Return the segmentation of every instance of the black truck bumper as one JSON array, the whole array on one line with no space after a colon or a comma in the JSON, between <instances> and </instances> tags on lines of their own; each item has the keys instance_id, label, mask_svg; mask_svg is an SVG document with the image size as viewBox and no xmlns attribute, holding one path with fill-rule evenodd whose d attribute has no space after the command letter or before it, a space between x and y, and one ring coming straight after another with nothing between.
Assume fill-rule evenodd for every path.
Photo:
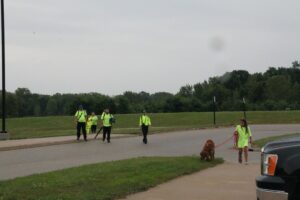
<instances>
[{"instance_id":1,"label":"black truck bumper","mask_svg":"<svg viewBox=\"0 0 300 200\"><path fill-rule=\"evenodd\" d=\"M284 191L285 185L285 181L279 177L260 176L256 179L257 191L257 200L288 200L288 193Z\"/></svg>"},{"instance_id":2,"label":"black truck bumper","mask_svg":"<svg viewBox=\"0 0 300 200\"><path fill-rule=\"evenodd\" d=\"M266 190L266 189L257 188L256 192L257 194L257 200L288 200L288 193L287 193L283 191Z\"/></svg>"}]
</instances>

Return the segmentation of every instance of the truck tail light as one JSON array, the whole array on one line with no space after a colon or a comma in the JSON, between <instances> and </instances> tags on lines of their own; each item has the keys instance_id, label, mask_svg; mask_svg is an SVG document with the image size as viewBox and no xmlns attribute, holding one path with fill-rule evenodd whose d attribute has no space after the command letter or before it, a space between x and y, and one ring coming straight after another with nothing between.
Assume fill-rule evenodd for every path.
<instances>
[{"instance_id":1,"label":"truck tail light","mask_svg":"<svg viewBox=\"0 0 300 200\"><path fill-rule=\"evenodd\" d=\"M263 157L263 174L266 175L273 176L275 175L276 165L277 167L278 156L274 154L264 154Z\"/></svg>"}]
</instances>

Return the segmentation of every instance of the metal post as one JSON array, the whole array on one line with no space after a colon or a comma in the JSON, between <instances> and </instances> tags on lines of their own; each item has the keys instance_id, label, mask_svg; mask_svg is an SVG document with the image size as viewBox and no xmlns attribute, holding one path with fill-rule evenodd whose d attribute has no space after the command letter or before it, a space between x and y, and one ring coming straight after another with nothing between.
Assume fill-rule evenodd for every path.
<instances>
[{"instance_id":1,"label":"metal post","mask_svg":"<svg viewBox=\"0 0 300 200\"><path fill-rule=\"evenodd\" d=\"M6 133L6 89L5 82L6 84L5 77L5 28L4 11L4 0L1 0L1 25L2 43L2 132L0 133Z\"/></svg>"},{"instance_id":2,"label":"metal post","mask_svg":"<svg viewBox=\"0 0 300 200\"><path fill-rule=\"evenodd\" d=\"M243 99L243 107L244 117L245 121L247 119L246 110L246 101L244 97Z\"/></svg>"},{"instance_id":3,"label":"metal post","mask_svg":"<svg viewBox=\"0 0 300 200\"><path fill-rule=\"evenodd\" d=\"M213 100L213 114L214 112L213 117L214 121L214 125L216 125L216 98L214 95Z\"/></svg>"}]
</instances>

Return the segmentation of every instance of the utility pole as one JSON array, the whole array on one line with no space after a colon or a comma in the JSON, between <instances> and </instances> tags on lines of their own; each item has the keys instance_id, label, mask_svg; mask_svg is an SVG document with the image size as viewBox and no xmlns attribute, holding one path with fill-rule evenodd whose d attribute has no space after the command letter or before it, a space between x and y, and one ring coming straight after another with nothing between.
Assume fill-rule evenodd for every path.
<instances>
[{"instance_id":1,"label":"utility pole","mask_svg":"<svg viewBox=\"0 0 300 200\"><path fill-rule=\"evenodd\" d=\"M214 96L213 99L213 121L215 127L216 125L216 96Z\"/></svg>"},{"instance_id":2,"label":"utility pole","mask_svg":"<svg viewBox=\"0 0 300 200\"><path fill-rule=\"evenodd\" d=\"M243 99L243 107L244 117L245 121L247 119L246 110L246 101L244 97Z\"/></svg>"},{"instance_id":3,"label":"utility pole","mask_svg":"<svg viewBox=\"0 0 300 200\"><path fill-rule=\"evenodd\" d=\"M6 126L6 84L5 86L6 82L5 61L6 56L5 53L5 23L4 4L4 0L1 0L1 28L2 52L2 130L0 135L0 139L6 138L7 137Z\"/></svg>"}]
</instances>

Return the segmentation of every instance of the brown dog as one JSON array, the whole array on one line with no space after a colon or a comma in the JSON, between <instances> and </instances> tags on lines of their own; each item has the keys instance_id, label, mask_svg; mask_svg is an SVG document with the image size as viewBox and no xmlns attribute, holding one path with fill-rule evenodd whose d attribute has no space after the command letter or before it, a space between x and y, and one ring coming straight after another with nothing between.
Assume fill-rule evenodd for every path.
<instances>
[{"instance_id":1,"label":"brown dog","mask_svg":"<svg viewBox=\"0 0 300 200\"><path fill-rule=\"evenodd\" d=\"M203 149L200 154L201 160L211 161L214 160L215 148L215 143L210 139L208 140L207 140L203 148Z\"/></svg>"}]
</instances>

